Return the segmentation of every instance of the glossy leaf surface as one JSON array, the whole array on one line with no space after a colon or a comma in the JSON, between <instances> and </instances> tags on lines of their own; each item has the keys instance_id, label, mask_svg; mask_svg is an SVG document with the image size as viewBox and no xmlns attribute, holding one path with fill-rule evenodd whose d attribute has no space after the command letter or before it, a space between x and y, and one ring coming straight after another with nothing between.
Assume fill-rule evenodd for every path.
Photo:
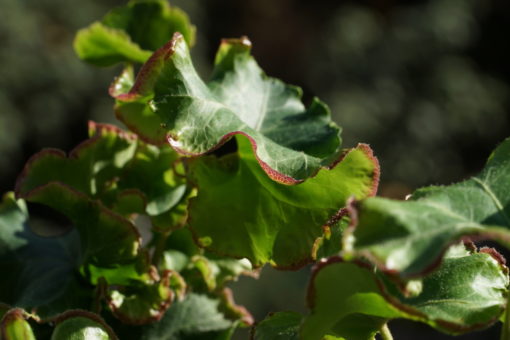
<instances>
[{"instance_id":1,"label":"glossy leaf surface","mask_svg":"<svg viewBox=\"0 0 510 340\"><path fill-rule=\"evenodd\" d=\"M301 314L294 312L279 312L268 316L268 317L256 325L253 331L252 338L254 340L300 340L299 334L300 324L303 317Z\"/></svg>"},{"instance_id":2,"label":"glossy leaf surface","mask_svg":"<svg viewBox=\"0 0 510 340\"><path fill-rule=\"evenodd\" d=\"M510 187L510 140L506 140L493 152L484 169L479 175L460 183L443 187L431 187L418 190L409 201L397 201L380 198L372 198L356 203L353 207L354 216L357 215L356 226L348 240L350 247L349 251L368 257L384 270L395 272L406 278L418 275L434 266L449 245L464 237L471 237L475 239L495 239L510 249Z\"/></svg>"},{"instance_id":3,"label":"glossy leaf surface","mask_svg":"<svg viewBox=\"0 0 510 340\"><path fill-rule=\"evenodd\" d=\"M232 154L219 159L214 157L202 158L195 161L190 165L190 171L198 188L198 195L190 201L189 213L190 217L188 222L200 244L217 253L238 258L248 258L256 268L268 262L280 267L295 267L311 261L313 244L323 231L321 227L328 224L330 219L337 214L350 196L365 197L373 194L378 182L378 166L368 147L363 145L348 151L343 160L332 169L319 172L317 176L295 186L287 186L273 181L264 174L250 150L249 142L243 137L238 137L239 156Z\"/></svg>"},{"instance_id":4,"label":"glossy leaf surface","mask_svg":"<svg viewBox=\"0 0 510 340\"><path fill-rule=\"evenodd\" d=\"M56 325L50 340L117 340L117 338L113 331L98 315L84 311L77 310L75 311L70 311L65 313L57 319Z\"/></svg>"},{"instance_id":5,"label":"glossy leaf surface","mask_svg":"<svg viewBox=\"0 0 510 340\"><path fill-rule=\"evenodd\" d=\"M339 134L340 130L330 119L329 109L316 98L308 109L300 102L301 90L264 75L250 54L250 42L246 39L223 41L216 58L212 79L207 86L197 74L192 64L187 46L182 36L176 34L172 40L156 52L141 69L131 90L126 93L111 92L118 99L117 116L132 129L154 143L162 143L166 138L175 150L188 155L200 155L219 147L235 134L245 135L250 141L259 164L271 178L282 183L293 184L300 182L315 174L322 167L329 167L337 160L341 152ZM119 86L114 83L113 90Z\"/></svg>"},{"instance_id":6,"label":"glossy leaf surface","mask_svg":"<svg viewBox=\"0 0 510 340\"><path fill-rule=\"evenodd\" d=\"M170 7L166 0L135 0L130 2L125 6L117 8L106 15L101 22L96 22L78 32L75 39L74 45L76 52L81 59L98 66L108 66L123 62L130 62L143 63L150 57L151 53L166 43L175 32L180 32L185 38L188 44L193 45L195 37L195 28L190 24L188 16L178 8Z\"/></svg>"},{"instance_id":7,"label":"glossy leaf surface","mask_svg":"<svg viewBox=\"0 0 510 340\"><path fill-rule=\"evenodd\" d=\"M321 263L315 270L308 297L312 311L303 324L302 333L304 339L319 339L326 334L343 337L350 340L367 339L374 335L387 320L397 318L406 318L423 322L444 332L458 334L485 327L496 321L504 310L508 283L508 269L489 254L482 252L470 254L461 246L450 251L439 268L420 283L414 294L407 297L403 296L394 284L384 275L377 273L366 264L350 262L342 262L340 258L332 258L327 262Z\"/></svg>"}]
</instances>

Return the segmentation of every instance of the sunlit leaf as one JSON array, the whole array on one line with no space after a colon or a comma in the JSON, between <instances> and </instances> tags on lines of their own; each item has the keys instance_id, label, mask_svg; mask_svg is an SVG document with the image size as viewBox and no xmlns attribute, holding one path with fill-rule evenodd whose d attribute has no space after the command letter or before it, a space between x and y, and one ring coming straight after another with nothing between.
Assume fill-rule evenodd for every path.
<instances>
[{"instance_id":1,"label":"sunlit leaf","mask_svg":"<svg viewBox=\"0 0 510 340\"><path fill-rule=\"evenodd\" d=\"M240 157L236 154L228 155L219 159L215 157L200 158L191 163L190 171L198 188L198 195L190 201L189 213L190 217L188 222L200 244L213 252L238 258L248 258L256 268L267 262L280 267L298 267L310 261L312 257L312 248L317 238L322 235L322 227L328 224L330 219L334 218L350 196L363 197L373 194L378 180L378 166L367 146L362 145L347 152L344 159L331 170L323 170L314 177L301 184L294 186L283 185L272 180L265 175L251 152L249 143L241 136L238 140Z\"/></svg>"},{"instance_id":2,"label":"sunlit leaf","mask_svg":"<svg viewBox=\"0 0 510 340\"><path fill-rule=\"evenodd\" d=\"M407 278L418 275L434 266L449 245L462 238L469 237L476 239L493 239L510 248L510 186L510 140L506 140L494 152L489 159L483 171L478 175L466 181L443 187L438 186L420 189L407 201L398 201L380 198L372 198L353 204L352 209L355 227L346 239L349 251L369 258L384 270L398 273L403 277Z\"/></svg>"},{"instance_id":3,"label":"sunlit leaf","mask_svg":"<svg viewBox=\"0 0 510 340\"><path fill-rule=\"evenodd\" d=\"M117 99L116 115L145 139L157 144L168 141L173 148L186 155L200 155L219 147L236 134L245 135L250 141L256 158L266 173L275 180L287 184L296 184L314 175L322 167L330 167L337 161L341 153L339 136L340 130L331 120L329 110L326 105L315 98L308 109L300 102L301 90L265 75L250 55L250 44L247 38L223 41L216 57L212 80L206 85L198 76L192 64L187 46L182 36L177 34L170 42L154 54L141 69L133 86L129 92L110 91ZM114 83L113 89L120 87Z\"/></svg>"},{"instance_id":4,"label":"sunlit leaf","mask_svg":"<svg viewBox=\"0 0 510 340\"><path fill-rule=\"evenodd\" d=\"M469 254L461 244L461 249L456 249L448 254L439 268L430 275L425 277L421 283L415 282L420 287L407 297L384 275L376 272L367 264L352 262L344 262L339 258L334 258L322 263L315 269L308 297L311 313L305 320L302 329L303 339L319 339L326 334L343 337L349 340L362 340L371 338L388 319L405 318L423 322L446 333L459 334L486 327L497 321L505 307L508 282L508 269L489 254L484 252Z\"/></svg>"}]
</instances>

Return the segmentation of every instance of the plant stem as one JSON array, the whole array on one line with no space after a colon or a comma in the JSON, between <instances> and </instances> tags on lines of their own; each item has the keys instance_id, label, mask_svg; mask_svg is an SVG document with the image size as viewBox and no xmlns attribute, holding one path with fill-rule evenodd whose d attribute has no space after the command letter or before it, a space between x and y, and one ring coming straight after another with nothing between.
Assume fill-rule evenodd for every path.
<instances>
[{"instance_id":1,"label":"plant stem","mask_svg":"<svg viewBox=\"0 0 510 340\"><path fill-rule=\"evenodd\" d=\"M380 332L380 333L382 340L393 340L393 337L388 327L387 323L386 323L381 327Z\"/></svg>"},{"instance_id":2,"label":"plant stem","mask_svg":"<svg viewBox=\"0 0 510 340\"><path fill-rule=\"evenodd\" d=\"M153 255L152 260L152 264L157 267L158 267L160 261L163 254L165 248L166 242L171 233L169 230L168 232L160 233L159 236L160 236L157 242Z\"/></svg>"},{"instance_id":3,"label":"plant stem","mask_svg":"<svg viewBox=\"0 0 510 340\"><path fill-rule=\"evenodd\" d=\"M504 322L502 326L500 339L503 340L510 340L510 294L508 294L507 299L507 303L505 313L505 317Z\"/></svg>"}]
</instances>

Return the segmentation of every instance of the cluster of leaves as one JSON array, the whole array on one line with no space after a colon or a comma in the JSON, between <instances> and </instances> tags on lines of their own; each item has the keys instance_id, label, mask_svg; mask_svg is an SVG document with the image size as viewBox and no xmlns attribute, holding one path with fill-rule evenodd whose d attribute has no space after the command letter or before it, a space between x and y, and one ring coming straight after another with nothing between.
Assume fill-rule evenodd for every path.
<instances>
[{"instance_id":1,"label":"cluster of leaves","mask_svg":"<svg viewBox=\"0 0 510 340\"><path fill-rule=\"evenodd\" d=\"M351 149L341 149L340 128L331 121L328 107L317 98L307 107L301 102L301 90L265 75L250 54L251 44L247 38L223 40L218 50L211 79L204 83L193 67L189 51L194 39L194 28L182 11L169 7L165 0L134 0L77 33L74 47L81 58L100 67L123 63L124 69L109 89L115 100L115 114L132 132L108 125L89 122L89 138L69 153L47 148L31 158L20 175L14 192L5 195L0 206L0 269L10 275L2 280L0 294L3 316L0 326L3 339L67 338L108 339L229 339L238 326L252 326L253 339L372 339L394 317L421 321L444 332L457 334L485 327L498 320L505 308L509 279L503 258L493 249L477 249L467 237L493 237L509 245L507 202L504 183L510 173L510 140L498 148L480 176L450 187L419 190L407 203L367 197L375 195L379 179L379 166L368 145L361 144ZM298 268L316 261L308 295L309 314L305 316L292 312L277 312L255 326L249 312L235 304L226 283L244 274L256 275L256 269L267 263L282 269ZM28 212L42 206L66 217L65 232L42 235L50 230Z\"/></svg>"}]
</instances>

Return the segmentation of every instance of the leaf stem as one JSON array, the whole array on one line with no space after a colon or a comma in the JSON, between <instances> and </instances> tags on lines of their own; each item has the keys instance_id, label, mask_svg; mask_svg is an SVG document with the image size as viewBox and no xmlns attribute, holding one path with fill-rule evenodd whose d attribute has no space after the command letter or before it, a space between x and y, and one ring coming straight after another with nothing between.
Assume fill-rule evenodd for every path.
<instances>
[{"instance_id":1,"label":"leaf stem","mask_svg":"<svg viewBox=\"0 0 510 340\"><path fill-rule=\"evenodd\" d=\"M380 332L380 333L382 340L393 340L393 337L388 327L387 323L386 323L381 327Z\"/></svg>"},{"instance_id":2,"label":"leaf stem","mask_svg":"<svg viewBox=\"0 0 510 340\"><path fill-rule=\"evenodd\" d=\"M169 232L164 232L160 233L160 237L157 241L154 252L152 258L152 264L157 267L158 267L160 261L164 251L165 250L166 242L171 233L171 231L167 231Z\"/></svg>"},{"instance_id":3,"label":"leaf stem","mask_svg":"<svg viewBox=\"0 0 510 340\"><path fill-rule=\"evenodd\" d=\"M502 326L500 339L503 340L510 340L510 292L507 292L508 296L507 297L507 303L505 311L505 317L504 322Z\"/></svg>"}]
</instances>

